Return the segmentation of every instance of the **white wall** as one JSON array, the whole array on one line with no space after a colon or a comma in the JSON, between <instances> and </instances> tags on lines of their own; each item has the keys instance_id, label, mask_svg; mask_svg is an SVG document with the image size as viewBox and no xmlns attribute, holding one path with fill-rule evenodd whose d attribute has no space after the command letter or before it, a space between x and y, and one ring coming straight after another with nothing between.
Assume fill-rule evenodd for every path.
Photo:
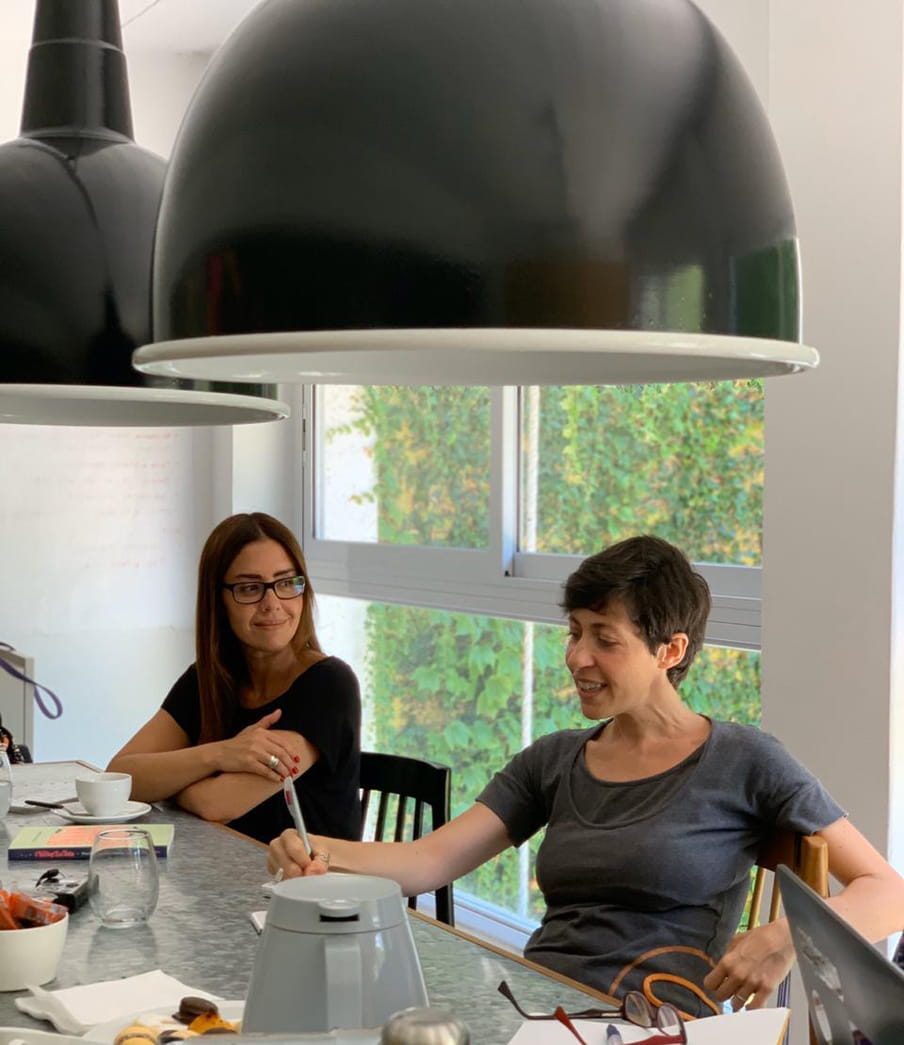
<instances>
[{"instance_id":1,"label":"white wall","mask_svg":"<svg viewBox=\"0 0 904 1045\"><path fill-rule=\"evenodd\" d=\"M64 704L64 717L52 722L35 712L35 755L43 759L81 757L103 765L124 739L156 709L174 679L193 658L193 600L198 551L213 523L231 510L220 494L218 444L232 445L229 430L162 430L66 429L0 425L0 638L34 657L37 680L56 692ZM148 55L129 56L136 142L161 155L168 155L183 113L207 60L204 56ZM4 141L18 136L27 50L21 49L0 66L0 134Z\"/></svg>"},{"instance_id":2,"label":"white wall","mask_svg":"<svg viewBox=\"0 0 904 1045\"><path fill-rule=\"evenodd\" d=\"M765 89L757 77L789 178L802 248L804 341L821 351L821 367L811 375L767 382L764 534L763 721L825 782L859 828L900 869L904 869L904 825L900 822L904 789L904 727L901 722L901 556L899 443L902 190L902 102L904 34L901 0L874 0L857 6L846 0L775 0L759 6L759 24L744 27L748 66L769 74ZM804 1019L792 1019L794 1045L806 1042ZM710 0L711 14L722 25L717 8L740 6L730 0ZM799 985L792 997L792 1010L801 1014L806 1004Z\"/></svg>"},{"instance_id":3,"label":"white wall","mask_svg":"<svg viewBox=\"0 0 904 1045\"><path fill-rule=\"evenodd\" d=\"M862 6L839 0L697 0L739 53L770 115L794 199L802 253L805 342L821 351L821 365L813 374L767 382L764 559L763 719L828 785L870 839L904 866L904 832L896 827L904 737L898 718L901 641L897 512L901 479L898 472L902 211L902 107L904 19L900 0L874 0Z\"/></svg>"},{"instance_id":4,"label":"white wall","mask_svg":"<svg viewBox=\"0 0 904 1045\"><path fill-rule=\"evenodd\" d=\"M901 561L896 548L900 475L898 470L901 247L902 6L899 0L875 0L860 6L841 0L772 0L770 7L770 111L795 200L804 264L804 338L823 354L819 370L803 378L772 382L767 391L764 610L764 719L829 786L867 836L901 865L900 798L892 781L901 775L899 588Z\"/></svg>"},{"instance_id":5,"label":"white wall","mask_svg":"<svg viewBox=\"0 0 904 1045\"><path fill-rule=\"evenodd\" d=\"M16 137L19 131L27 57L27 50L22 48L18 40L14 43L0 35L0 45L4 58L0 65L0 141L4 142Z\"/></svg>"},{"instance_id":6,"label":"white wall","mask_svg":"<svg viewBox=\"0 0 904 1045\"><path fill-rule=\"evenodd\" d=\"M130 52L127 56L132 102L134 136L138 144L164 157L169 155L184 113L209 60L208 54L167 54L159 52Z\"/></svg>"}]
</instances>

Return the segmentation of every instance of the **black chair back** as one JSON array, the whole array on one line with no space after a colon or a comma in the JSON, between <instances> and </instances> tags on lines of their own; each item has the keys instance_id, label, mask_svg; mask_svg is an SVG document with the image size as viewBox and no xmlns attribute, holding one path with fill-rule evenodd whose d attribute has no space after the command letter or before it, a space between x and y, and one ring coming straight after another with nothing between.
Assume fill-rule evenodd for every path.
<instances>
[{"instance_id":1,"label":"black chair back","mask_svg":"<svg viewBox=\"0 0 904 1045\"><path fill-rule=\"evenodd\" d=\"M362 831L373 841L411 841L424 835L424 811L430 809L431 823L427 830L435 830L450 820L450 790L451 772L450 767L420 759L373 752L361 752L361 776ZM437 920L454 926L453 888L450 883L435 890ZM379 795L372 832L368 832L368 814L372 795ZM408 901L410 909L416 908L417 898L412 896Z\"/></svg>"}]
</instances>

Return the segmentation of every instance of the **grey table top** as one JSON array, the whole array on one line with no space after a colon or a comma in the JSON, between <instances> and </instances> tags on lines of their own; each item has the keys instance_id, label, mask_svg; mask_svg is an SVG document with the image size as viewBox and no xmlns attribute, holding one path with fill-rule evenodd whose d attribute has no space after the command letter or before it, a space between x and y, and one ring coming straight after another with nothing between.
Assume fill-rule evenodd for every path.
<instances>
[{"instance_id":1,"label":"grey table top","mask_svg":"<svg viewBox=\"0 0 904 1045\"><path fill-rule=\"evenodd\" d=\"M56 979L46 986L53 989L127 976L159 968L187 984L229 999L245 999L258 938L248 918L248 911L264 907L261 886L267 878L264 848L248 839L172 808L154 808L144 821L176 824L175 838L168 858L160 861L160 896L157 909L147 927L129 930L102 929L88 906L72 915L65 950ZM507 980L516 996L531 1009L550 1011L559 1003L573 1009L589 1005L588 996L512 958L464 938L428 918L412 917L412 928L431 1003L448 1008L469 1025L475 1045L505 1045L520 1025L520 1018L495 989L502 978ZM32 814L11 814L0 826L0 878L5 888L31 886L48 863L7 862L8 838L26 823L59 824L63 820L43 810ZM51 1029L20 1012L13 1003L19 992L0 993L0 1025ZM87 873L87 863L79 861L63 866L77 874Z\"/></svg>"}]
</instances>

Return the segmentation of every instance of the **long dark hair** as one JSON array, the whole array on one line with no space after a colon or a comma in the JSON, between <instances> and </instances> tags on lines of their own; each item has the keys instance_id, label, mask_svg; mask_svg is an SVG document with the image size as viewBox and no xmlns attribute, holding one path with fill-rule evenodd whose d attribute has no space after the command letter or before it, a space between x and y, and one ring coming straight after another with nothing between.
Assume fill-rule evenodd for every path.
<instances>
[{"instance_id":1,"label":"long dark hair","mask_svg":"<svg viewBox=\"0 0 904 1045\"><path fill-rule=\"evenodd\" d=\"M222 739L226 733L226 726L239 702L240 689L250 681L242 648L231 627L224 604L222 584L231 564L246 545L255 541L271 539L280 544L291 560L298 574L304 576L306 583L301 619L290 645L300 659L306 650L321 651L314 627L314 594L300 546L291 531L275 518L264 513L256 512L232 515L217 525L205 542L199 562L196 614L196 663L200 695L200 743Z\"/></svg>"}]
</instances>

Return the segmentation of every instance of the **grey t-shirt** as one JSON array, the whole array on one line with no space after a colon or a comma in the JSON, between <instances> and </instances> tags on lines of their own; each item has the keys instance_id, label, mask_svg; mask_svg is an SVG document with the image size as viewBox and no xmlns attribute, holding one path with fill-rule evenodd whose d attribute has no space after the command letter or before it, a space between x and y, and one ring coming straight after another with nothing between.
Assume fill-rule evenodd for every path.
<instances>
[{"instance_id":1,"label":"grey t-shirt","mask_svg":"<svg viewBox=\"0 0 904 1045\"><path fill-rule=\"evenodd\" d=\"M583 758L583 745L607 725L550 734L521 752L491 781L477 799L501 817L516 847L547 825L537 858L537 878L548 908L541 924L531 937L524 953L532 960L612 995L646 987L656 999L671 1001L686 1013L704 1015L711 1012L693 991L667 978L675 975L698 986L736 930L745 902L749 873L761 843L776 827L811 834L846 815L820 784L775 738L753 727L714 720L708 740L680 764L654 777L628 782L607 782L590 775Z\"/></svg>"}]
</instances>

